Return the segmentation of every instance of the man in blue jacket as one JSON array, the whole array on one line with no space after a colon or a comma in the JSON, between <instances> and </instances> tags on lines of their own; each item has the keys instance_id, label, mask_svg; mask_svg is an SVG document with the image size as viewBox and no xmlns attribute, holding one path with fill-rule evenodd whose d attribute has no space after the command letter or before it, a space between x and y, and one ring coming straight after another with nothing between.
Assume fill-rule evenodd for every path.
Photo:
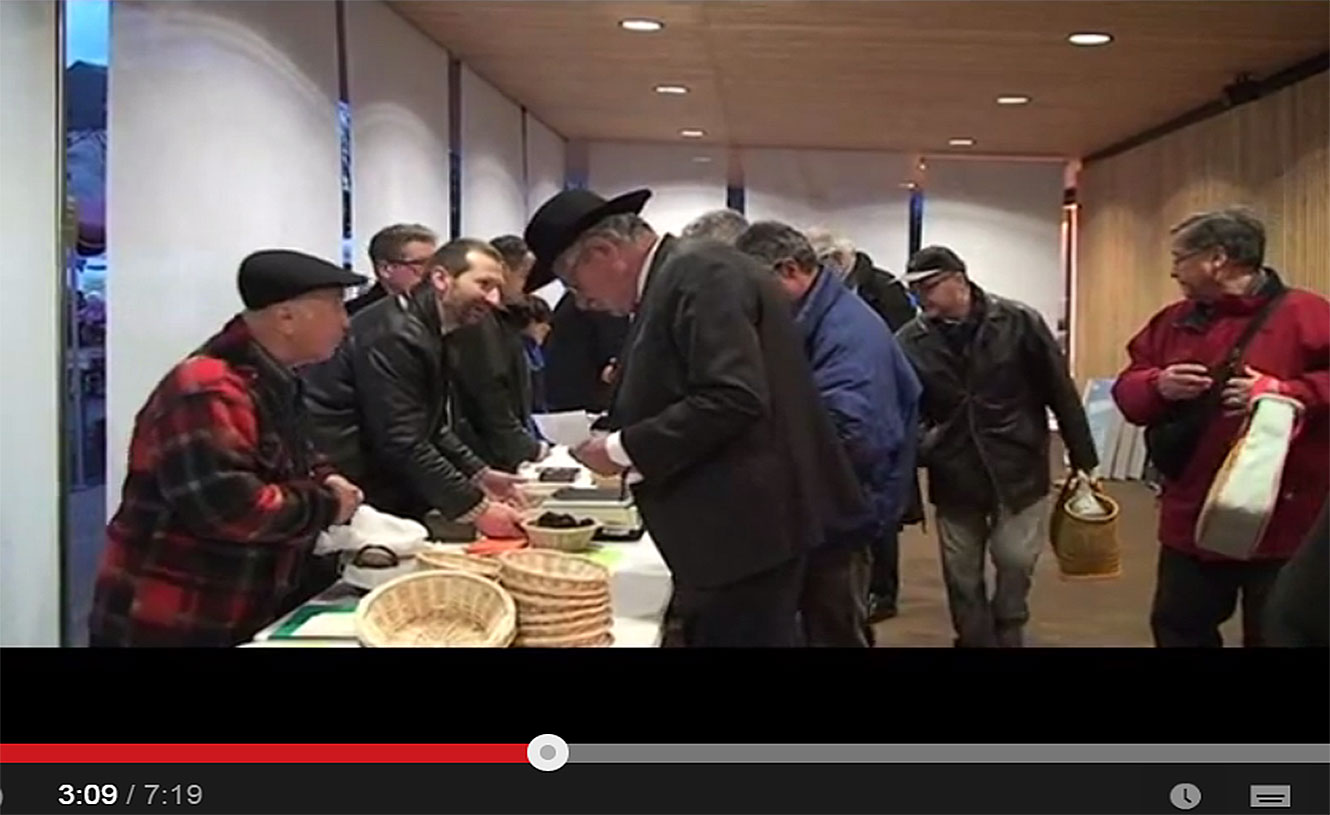
<instances>
[{"instance_id":1,"label":"man in blue jacket","mask_svg":"<svg viewBox=\"0 0 1330 815\"><path fill-rule=\"evenodd\" d=\"M867 602L871 565L871 545L900 520L915 465L916 422L921 386L910 364L883 320L833 274L820 270L811 243L796 229L778 222L758 222L741 234L736 247L767 265L793 305L819 392L866 496L869 508L858 516L840 518L825 531L825 539L809 559L800 607L807 644L814 646L868 647Z\"/></svg>"}]
</instances>

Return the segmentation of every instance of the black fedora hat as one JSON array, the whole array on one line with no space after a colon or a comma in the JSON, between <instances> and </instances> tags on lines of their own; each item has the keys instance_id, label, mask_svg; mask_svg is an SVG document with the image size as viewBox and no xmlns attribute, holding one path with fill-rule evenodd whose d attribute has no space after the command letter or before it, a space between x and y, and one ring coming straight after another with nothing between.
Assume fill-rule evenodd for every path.
<instances>
[{"instance_id":1,"label":"black fedora hat","mask_svg":"<svg viewBox=\"0 0 1330 815\"><path fill-rule=\"evenodd\" d=\"M532 217L525 231L524 239L537 259L528 276L525 289L529 292L548 284L553 278L553 262L575 242L580 235L606 217L621 214L639 214L652 193L647 189L635 190L608 200L591 191L583 189L570 189L558 193L543 204Z\"/></svg>"}]
</instances>

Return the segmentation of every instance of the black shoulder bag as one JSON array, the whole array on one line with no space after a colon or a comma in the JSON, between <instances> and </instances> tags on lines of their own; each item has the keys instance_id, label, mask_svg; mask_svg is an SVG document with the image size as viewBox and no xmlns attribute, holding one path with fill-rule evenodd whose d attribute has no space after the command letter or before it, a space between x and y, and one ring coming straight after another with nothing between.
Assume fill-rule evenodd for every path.
<instances>
[{"instance_id":1,"label":"black shoulder bag","mask_svg":"<svg viewBox=\"0 0 1330 815\"><path fill-rule=\"evenodd\" d=\"M1167 479L1174 480L1181 478L1196 449L1203 434L1221 405L1223 389L1234 374L1246 349L1282 299L1287 289L1281 285L1252 318L1213 376L1212 386L1203 394L1193 399L1174 403L1163 418L1145 429L1144 438L1149 457L1158 471Z\"/></svg>"}]
</instances>

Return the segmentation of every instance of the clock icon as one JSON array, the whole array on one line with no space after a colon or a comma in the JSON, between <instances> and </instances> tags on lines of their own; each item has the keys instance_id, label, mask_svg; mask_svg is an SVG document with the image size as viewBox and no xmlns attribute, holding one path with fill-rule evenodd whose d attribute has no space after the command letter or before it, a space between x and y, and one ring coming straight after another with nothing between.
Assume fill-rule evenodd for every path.
<instances>
[{"instance_id":1,"label":"clock icon","mask_svg":"<svg viewBox=\"0 0 1330 815\"><path fill-rule=\"evenodd\" d=\"M1200 804L1202 796L1201 791L1195 784L1187 783L1181 783L1174 786L1170 792L1170 800L1173 806L1180 810L1191 810Z\"/></svg>"}]
</instances>

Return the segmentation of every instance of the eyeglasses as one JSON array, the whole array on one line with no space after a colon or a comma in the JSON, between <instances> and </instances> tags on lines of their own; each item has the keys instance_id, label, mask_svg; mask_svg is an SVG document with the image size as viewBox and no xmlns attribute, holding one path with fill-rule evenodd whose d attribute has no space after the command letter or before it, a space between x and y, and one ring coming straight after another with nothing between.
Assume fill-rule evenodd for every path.
<instances>
[{"instance_id":1,"label":"eyeglasses","mask_svg":"<svg viewBox=\"0 0 1330 815\"><path fill-rule=\"evenodd\" d=\"M1200 249L1180 255L1173 255L1171 260L1172 264L1175 268L1187 260L1209 251L1208 249Z\"/></svg>"},{"instance_id":2,"label":"eyeglasses","mask_svg":"<svg viewBox=\"0 0 1330 815\"><path fill-rule=\"evenodd\" d=\"M431 261L432 257L428 257L414 260L400 259L389 261L391 263L397 265L407 266L415 268L423 268Z\"/></svg>"}]
</instances>

